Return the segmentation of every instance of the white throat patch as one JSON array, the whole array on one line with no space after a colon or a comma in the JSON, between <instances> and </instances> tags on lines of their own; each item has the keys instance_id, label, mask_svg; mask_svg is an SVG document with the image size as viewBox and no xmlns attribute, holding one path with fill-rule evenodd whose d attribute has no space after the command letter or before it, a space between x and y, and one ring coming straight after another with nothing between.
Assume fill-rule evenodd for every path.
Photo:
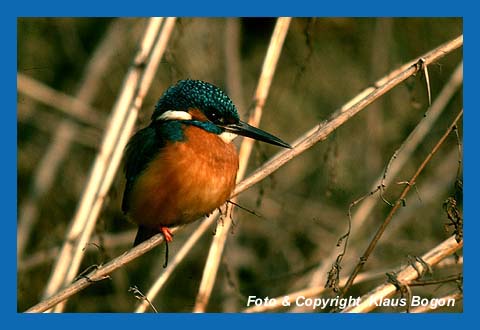
<instances>
[{"instance_id":1,"label":"white throat patch","mask_svg":"<svg viewBox=\"0 0 480 330\"><path fill-rule=\"evenodd\" d=\"M182 111L168 110L163 113L158 117L154 120L161 120L165 121L172 120L191 120L192 116L187 112L186 111Z\"/></svg>"},{"instance_id":2,"label":"white throat patch","mask_svg":"<svg viewBox=\"0 0 480 330\"><path fill-rule=\"evenodd\" d=\"M224 132L219 135L219 136L225 143L229 143L233 141L238 135L230 132Z\"/></svg>"}]
</instances>

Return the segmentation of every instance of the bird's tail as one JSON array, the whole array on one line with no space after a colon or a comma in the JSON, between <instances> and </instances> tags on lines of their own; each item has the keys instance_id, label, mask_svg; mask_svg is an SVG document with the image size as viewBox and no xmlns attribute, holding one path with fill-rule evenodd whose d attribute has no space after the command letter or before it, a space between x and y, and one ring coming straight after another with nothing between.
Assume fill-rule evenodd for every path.
<instances>
[{"instance_id":1,"label":"bird's tail","mask_svg":"<svg viewBox=\"0 0 480 330\"><path fill-rule=\"evenodd\" d=\"M157 234L161 232L160 231L140 225L137 232L133 245L134 247L147 240Z\"/></svg>"}]
</instances>

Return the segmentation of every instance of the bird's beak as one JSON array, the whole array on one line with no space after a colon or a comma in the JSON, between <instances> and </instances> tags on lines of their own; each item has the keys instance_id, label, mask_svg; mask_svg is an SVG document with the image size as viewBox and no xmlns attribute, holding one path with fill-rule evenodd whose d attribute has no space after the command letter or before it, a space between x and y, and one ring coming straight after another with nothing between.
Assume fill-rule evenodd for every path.
<instances>
[{"instance_id":1,"label":"bird's beak","mask_svg":"<svg viewBox=\"0 0 480 330\"><path fill-rule=\"evenodd\" d=\"M238 123L222 126L225 130L225 131L240 135L275 145L287 148L293 148L289 144L274 136L262 130L252 126L244 122L240 121Z\"/></svg>"}]
</instances>

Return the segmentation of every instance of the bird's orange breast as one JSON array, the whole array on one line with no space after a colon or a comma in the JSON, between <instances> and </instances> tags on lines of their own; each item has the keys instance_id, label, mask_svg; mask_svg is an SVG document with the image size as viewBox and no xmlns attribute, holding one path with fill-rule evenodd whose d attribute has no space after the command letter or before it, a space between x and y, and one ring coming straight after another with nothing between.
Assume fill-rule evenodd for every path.
<instances>
[{"instance_id":1,"label":"bird's orange breast","mask_svg":"<svg viewBox=\"0 0 480 330\"><path fill-rule=\"evenodd\" d=\"M186 126L184 131L185 141L169 142L149 164L147 168L139 175L131 191L129 213L132 220L138 224L153 228L158 228L162 226L174 226L191 222L211 212L225 203L234 189L236 175L238 168L238 157L234 144L226 143L218 136L195 126Z\"/></svg>"}]
</instances>

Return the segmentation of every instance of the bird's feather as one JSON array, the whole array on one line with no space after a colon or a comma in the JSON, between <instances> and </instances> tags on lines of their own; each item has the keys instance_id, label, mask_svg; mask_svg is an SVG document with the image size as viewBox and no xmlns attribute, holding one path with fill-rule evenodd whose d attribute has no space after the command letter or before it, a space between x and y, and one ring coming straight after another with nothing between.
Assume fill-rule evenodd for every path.
<instances>
[{"instance_id":1,"label":"bird's feather","mask_svg":"<svg viewBox=\"0 0 480 330\"><path fill-rule=\"evenodd\" d=\"M129 203L130 193L137 178L148 166L158 153L160 149L164 147L167 142L180 141L184 138L181 123L176 121L168 121L166 122L152 122L149 126L138 131L130 140L126 147L125 156L125 165L124 169L126 180L126 184L122 202L122 211L127 214L129 210Z\"/></svg>"},{"instance_id":2,"label":"bird's feather","mask_svg":"<svg viewBox=\"0 0 480 330\"><path fill-rule=\"evenodd\" d=\"M156 154L164 142L159 138L155 128L152 125L138 131L131 139L127 145L125 154L126 156L124 169L126 180L126 184L122 202L122 212L127 213L129 209L129 195L136 178L148 165L150 161Z\"/></svg>"}]
</instances>

